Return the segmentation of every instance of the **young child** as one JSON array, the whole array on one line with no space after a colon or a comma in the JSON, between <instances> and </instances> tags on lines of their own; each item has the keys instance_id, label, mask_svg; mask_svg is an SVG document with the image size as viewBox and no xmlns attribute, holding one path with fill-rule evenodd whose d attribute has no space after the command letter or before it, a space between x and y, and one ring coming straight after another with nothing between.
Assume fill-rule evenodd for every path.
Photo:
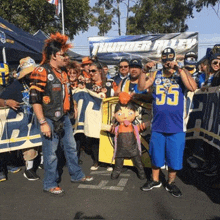
<instances>
[{"instance_id":1,"label":"young child","mask_svg":"<svg viewBox=\"0 0 220 220\"><path fill-rule=\"evenodd\" d=\"M112 126L111 130L115 135L115 145L113 159L115 159L115 167L111 175L111 179L117 179L119 176L123 167L123 163L125 158L130 158L133 162L138 171L138 177L142 180L146 178L144 170L141 159L141 143L139 135L139 132L145 130L150 124L149 122L143 123L137 125L131 124L135 119L137 115L136 108L134 104L130 100L131 98L129 94L125 92L121 92L119 96L119 101L116 105L115 110L115 118L119 124L118 126Z\"/></svg>"}]
</instances>

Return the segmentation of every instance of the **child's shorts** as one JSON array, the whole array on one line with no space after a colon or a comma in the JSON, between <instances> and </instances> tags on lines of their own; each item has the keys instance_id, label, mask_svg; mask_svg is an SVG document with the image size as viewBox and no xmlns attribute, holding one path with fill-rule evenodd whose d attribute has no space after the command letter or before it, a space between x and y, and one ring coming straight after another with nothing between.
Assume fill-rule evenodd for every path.
<instances>
[{"instance_id":1,"label":"child's shorts","mask_svg":"<svg viewBox=\"0 0 220 220\"><path fill-rule=\"evenodd\" d=\"M182 169L183 161L183 156L185 145L185 134L184 132L178 133L174 133L170 134L166 133L152 132L151 137L149 149L149 151L151 158L152 165L156 167L161 167L165 165L165 161L168 166L168 167L173 169L174 170L178 170Z\"/></svg>"}]
</instances>

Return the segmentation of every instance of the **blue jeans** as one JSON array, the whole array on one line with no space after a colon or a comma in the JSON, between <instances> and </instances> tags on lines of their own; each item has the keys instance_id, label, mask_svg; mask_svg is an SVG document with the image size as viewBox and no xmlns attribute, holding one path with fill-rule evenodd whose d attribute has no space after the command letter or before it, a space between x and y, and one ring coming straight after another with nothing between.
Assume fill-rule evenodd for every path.
<instances>
[{"instance_id":1,"label":"blue jeans","mask_svg":"<svg viewBox=\"0 0 220 220\"><path fill-rule=\"evenodd\" d=\"M71 181L76 181L80 180L85 177L85 175L82 171L80 166L78 164L78 160L75 140L73 136L73 132L72 125L68 116L69 115L64 115L61 120L63 121L64 125L63 130L64 128L64 130L63 134L59 136L59 135L54 132L54 128L53 121L47 118L46 119L46 120L49 125L51 129L52 135L51 133L51 138L48 138L41 134L42 140L43 151L44 161L44 169L45 169L43 185L44 190L48 190L50 189L58 186L57 181L59 176L57 167L58 161L57 155L56 155L59 144L62 144L64 152L69 173L71 177Z\"/></svg>"}]
</instances>

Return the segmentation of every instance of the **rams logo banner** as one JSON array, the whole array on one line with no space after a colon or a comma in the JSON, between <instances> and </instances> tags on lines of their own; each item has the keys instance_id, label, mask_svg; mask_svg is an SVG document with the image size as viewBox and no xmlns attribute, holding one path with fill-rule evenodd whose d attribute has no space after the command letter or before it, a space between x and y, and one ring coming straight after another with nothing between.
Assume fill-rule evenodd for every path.
<instances>
[{"instance_id":1,"label":"rams logo banner","mask_svg":"<svg viewBox=\"0 0 220 220\"><path fill-rule=\"evenodd\" d=\"M18 113L13 110L9 108L1 108L0 111L0 122L1 120L0 127L0 153L4 152L18 150L42 145L41 144L41 140L39 127L37 125L37 120L36 122L35 117L32 113L28 114L29 113L25 114L23 110Z\"/></svg>"}]
</instances>

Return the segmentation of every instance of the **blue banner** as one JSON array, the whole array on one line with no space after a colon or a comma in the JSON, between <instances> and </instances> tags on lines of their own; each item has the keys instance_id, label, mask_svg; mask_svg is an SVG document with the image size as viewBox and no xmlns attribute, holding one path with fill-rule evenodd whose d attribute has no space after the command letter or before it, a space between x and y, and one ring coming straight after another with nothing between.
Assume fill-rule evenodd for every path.
<instances>
[{"instance_id":1,"label":"blue banner","mask_svg":"<svg viewBox=\"0 0 220 220\"><path fill-rule=\"evenodd\" d=\"M9 108L1 108L0 111L0 122L1 120L0 127L0 153L3 152L11 151L39 146L41 145L41 140L39 127L37 126L37 122L33 113L31 112L24 113L24 110L17 112Z\"/></svg>"},{"instance_id":2,"label":"blue banner","mask_svg":"<svg viewBox=\"0 0 220 220\"><path fill-rule=\"evenodd\" d=\"M161 51L167 47L171 47L175 50L177 55L181 55L182 59L186 52L191 51L198 53L198 32L185 32L183 33L157 34L139 35L135 35L112 37L89 37L90 56L96 55L99 61L104 63L113 65L117 64L123 58L130 60L134 58L144 60L150 60L159 61L161 57Z\"/></svg>"},{"instance_id":3,"label":"blue banner","mask_svg":"<svg viewBox=\"0 0 220 220\"><path fill-rule=\"evenodd\" d=\"M74 133L83 133L87 136L90 137L99 138L100 134L102 118L102 98L99 96L102 94L98 94L87 89L75 89L73 92L73 98L77 103L78 116L75 123L74 129Z\"/></svg>"},{"instance_id":4,"label":"blue banner","mask_svg":"<svg viewBox=\"0 0 220 220\"><path fill-rule=\"evenodd\" d=\"M220 150L220 114L219 116L220 108L220 94L219 87L211 87L206 90L207 91L196 90L196 92L191 100L192 102L188 120L187 127L187 131L186 138L187 140L194 139L200 139L217 148Z\"/></svg>"}]
</instances>

